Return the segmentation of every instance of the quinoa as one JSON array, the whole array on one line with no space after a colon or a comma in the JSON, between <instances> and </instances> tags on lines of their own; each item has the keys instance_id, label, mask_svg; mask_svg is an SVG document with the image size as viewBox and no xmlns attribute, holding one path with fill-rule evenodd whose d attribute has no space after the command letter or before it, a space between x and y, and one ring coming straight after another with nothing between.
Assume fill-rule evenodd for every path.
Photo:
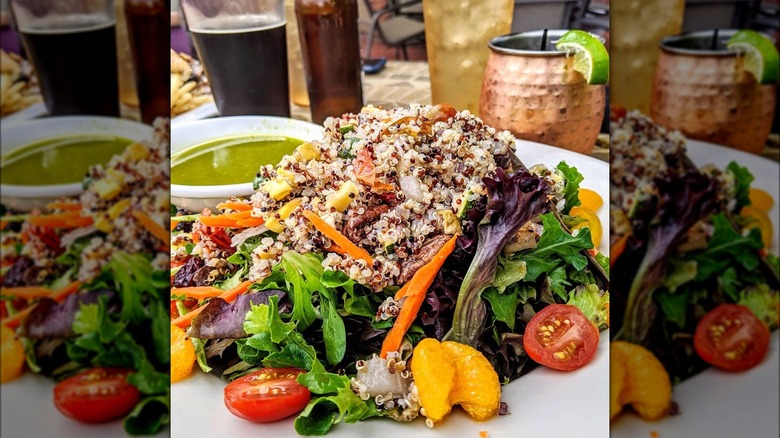
<instances>
[{"instance_id":1,"label":"quinoa","mask_svg":"<svg viewBox=\"0 0 780 438\"><path fill-rule=\"evenodd\" d=\"M356 221L382 205L383 212L374 220L360 225L355 243L368 251L374 261L373 265L346 255L328 253L322 264L326 269L342 271L358 282L376 291L398 282L402 260L418 253L430 237L445 233L444 212L456 214L463 204L487 192L481 179L493 176L497 166L495 156L499 154L514 154L514 139L508 131L498 132L467 111L447 113L446 107L413 105L407 108L387 110L367 106L362 112L325 120L323 140L310 143L317 158L306 157L297 152L284 157L278 165L261 167L258 177L270 182L282 181L290 186L290 192L275 200L271 195L269 182L265 184L249 199L255 216L273 220L276 212L294 198L301 201L286 218L279 218L283 227L274 244L262 244L255 249L249 279L258 282L268 275L285 250L326 253L332 242L314 227L302 214L305 210L313 211L330 225L344 233L351 219ZM341 211L328 203L348 181L357 187L356 193L351 193L348 207Z\"/></svg>"}]
</instances>

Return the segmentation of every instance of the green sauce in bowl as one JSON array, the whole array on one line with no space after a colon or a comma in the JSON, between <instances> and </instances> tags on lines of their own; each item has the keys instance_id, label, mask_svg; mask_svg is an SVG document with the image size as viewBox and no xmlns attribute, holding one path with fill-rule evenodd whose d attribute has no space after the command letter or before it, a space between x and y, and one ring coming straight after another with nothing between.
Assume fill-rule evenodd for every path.
<instances>
[{"instance_id":1,"label":"green sauce in bowl","mask_svg":"<svg viewBox=\"0 0 780 438\"><path fill-rule=\"evenodd\" d=\"M176 154L171 157L171 182L178 185L201 186L239 184L252 182L261 166L268 164L277 165L284 156L292 153L304 141L282 136L259 136L239 136L212 140L186 149Z\"/></svg>"},{"instance_id":2,"label":"green sauce in bowl","mask_svg":"<svg viewBox=\"0 0 780 438\"><path fill-rule=\"evenodd\" d=\"M113 156L122 152L132 141L124 138L112 136L69 136L39 141L16 149L2 156L2 170L0 180L1 184L27 186L54 185L81 182L92 165L106 164Z\"/></svg>"}]
</instances>

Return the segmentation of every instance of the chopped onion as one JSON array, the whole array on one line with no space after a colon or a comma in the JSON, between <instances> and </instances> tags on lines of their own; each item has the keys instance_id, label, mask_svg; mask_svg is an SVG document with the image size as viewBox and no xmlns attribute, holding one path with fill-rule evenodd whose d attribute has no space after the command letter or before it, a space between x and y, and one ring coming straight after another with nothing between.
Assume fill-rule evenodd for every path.
<instances>
[{"instance_id":1,"label":"chopped onion","mask_svg":"<svg viewBox=\"0 0 780 438\"><path fill-rule=\"evenodd\" d=\"M391 393L395 395L400 395L408 393L409 379L402 377L401 372L390 373L386 360L374 355L373 357L365 361L365 365L358 370L355 379L366 386L366 392L372 397L379 395L385 395Z\"/></svg>"},{"instance_id":2,"label":"chopped onion","mask_svg":"<svg viewBox=\"0 0 780 438\"><path fill-rule=\"evenodd\" d=\"M424 202L423 192L420 185L420 181L414 176L407 175L401 177L399 182L402 190L408 199L412 199L418 202Z\"/></svg>"},{"instance_id":3,"label":"chopped onion","mask_svg":"<svg viewBox=\"0 0 780 438\"><path fill-rule=\"evenodd\" d=\"M244 230L232 237L231 242L231 247L238 247L242 244L249 238L254 236L259 235L267 231L269 229L263 225L252 227Z\"/></svg>"},{"instance_id":4,"label":"chopped onion","mask_svg":"<svg viewBox=\"0 0 780 438\"><path fill-rule=\"evenodd\" d=\"M61 241L61 247L66 248L71 245L77 240L81 238L89 235L97 231L97 228L94 226L87 226L89 227L78 228L62 236Z\"/></svg>"}]
</instances>

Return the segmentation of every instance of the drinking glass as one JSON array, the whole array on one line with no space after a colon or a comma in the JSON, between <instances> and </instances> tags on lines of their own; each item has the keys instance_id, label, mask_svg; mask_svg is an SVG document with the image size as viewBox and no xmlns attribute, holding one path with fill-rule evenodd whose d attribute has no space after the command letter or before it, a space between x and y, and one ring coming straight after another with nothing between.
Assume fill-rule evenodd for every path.
<instances>
[{"instance_id":1,"label":"drinking glass","mask_svg":"<svg viewBox=\"0 0 780 438\"><path fill-rule=\"evenodd\" d=\"M47 110L50 115L65 115L70 114L119 116L119 107L118 71L115 30L116 24L113 1L109 0L78 1L74 0L11 0L11 5L23 44L36 73Z\"/></svg>"},{"instance_id":2,"label":"drinking glass","mask_svg":"<svg viewBox=\"0 0 780 438\"><path fill-rule=\"evenodd\" d=\"M290 113L284 0L259 1L255 0L181 0L181 6L195 46L205 69L220 115L267 115L289 117Z\"/></svg>"}]
</instances>

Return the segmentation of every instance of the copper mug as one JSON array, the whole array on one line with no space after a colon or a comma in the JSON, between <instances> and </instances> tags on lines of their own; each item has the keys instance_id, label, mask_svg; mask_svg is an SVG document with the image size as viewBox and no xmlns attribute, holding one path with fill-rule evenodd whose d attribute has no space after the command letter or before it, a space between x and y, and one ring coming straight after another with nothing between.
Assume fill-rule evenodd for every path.
<instances>
[{"instance_id":1,"label":"copper mug","mask_svg":"<svg viewBox=\"0 0 780 438\"><path fill-rule=\"evenodd\" d=\"M523 32L494 38L489 43L490 53L483 79L480 103L480 116L484 122L497 129L508 130L518 138L543 143L586 154L591 154L599 133L605 109L605 91L603 85L588 85L582 75L573 69L573 57L555 49L554 44L567 30L548 30L545 38L544 31Z\"/></svg>"},{"instance_id":2,"label":"copper mug","mask_svg":"<svg viewBox=\"0 0 780 438\"><path fill-rule=\"evenodd\" d=\"M732 147L754 153L760 153L764 147L771 129L776 103L775 85L759 85L752 74L744 69L744 56L726 48L726 41L737 31L733 30L708 30L667 37L660 42L660 55L653 83L651 106L651 117L659 124L669 129L679 130L688 137Z\"/></svg>"}]
</instances>

